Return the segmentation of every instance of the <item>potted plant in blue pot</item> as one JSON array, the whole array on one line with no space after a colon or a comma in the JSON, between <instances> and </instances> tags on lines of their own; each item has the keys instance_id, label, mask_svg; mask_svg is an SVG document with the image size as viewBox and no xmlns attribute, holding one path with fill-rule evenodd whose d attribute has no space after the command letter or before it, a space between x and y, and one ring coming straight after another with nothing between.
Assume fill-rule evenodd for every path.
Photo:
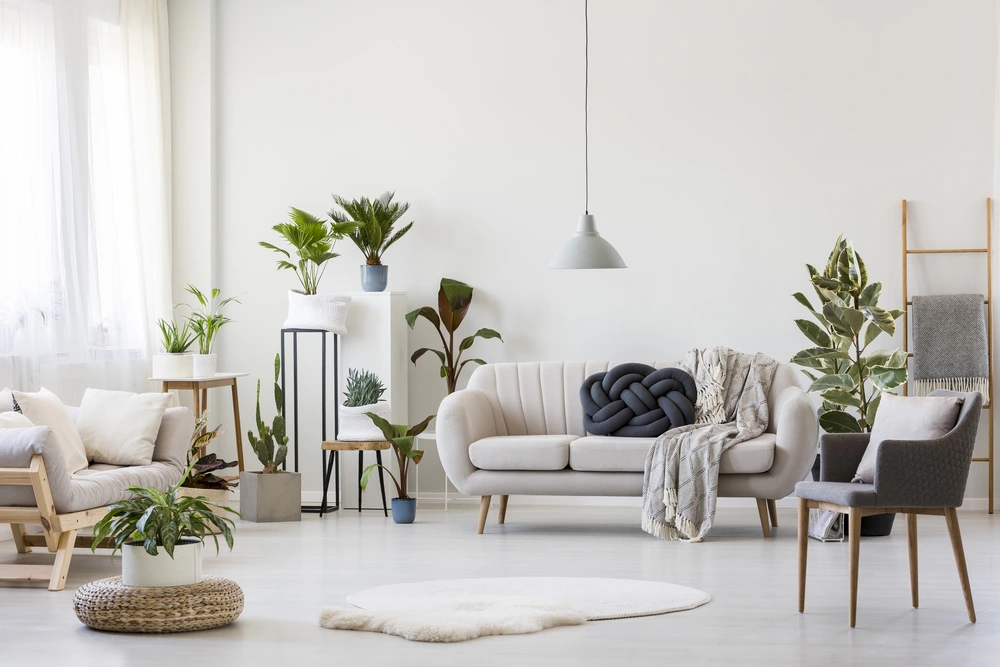
<instances>
[{"instance_id":1,"label":"potted plant in blue pot","mask_svg":"<svg viewBox=\"0 0 1000 667\"><path fill-rule=\"evenodd\" d=\"M413 221L394 233L393 226L409 210L409 204L405 202L393 202L394 192L386 192L374 200L363 197L361 199L349 200L334 194L333 199L343 211L332 209L327 213L336 225L352 224L356 226L348 235L366 257L366 263L361 266L361 280L363 290L367 292L380 292L385 290L387 286L388 266L382 264L382 256L388 248L406 234L412 226Z\"/></svg>"},{"instance_id":2,"label":"potted plant in blue pot","mask_svg":"<svg viewBox=\"0 0 1000 667\"><path fill-rule=\"evenodd\" d=\"M417 499L407 496L407 479L409 463L419 464L424 452L420 450L414 449L415 437L425 430L435 415L431 415L415 426L399 425L392 424L370 411L367 415L382 432L385 438L390 444L396 456L399 474L399 479L386 467L376 463L367 467L363 472L360 484L362 491L366 489L372 473L381 466L389 475L397 488L397 497L392 500L392 515L395 523L413 523L415 516Z\"/></svg>"}]
</instances>

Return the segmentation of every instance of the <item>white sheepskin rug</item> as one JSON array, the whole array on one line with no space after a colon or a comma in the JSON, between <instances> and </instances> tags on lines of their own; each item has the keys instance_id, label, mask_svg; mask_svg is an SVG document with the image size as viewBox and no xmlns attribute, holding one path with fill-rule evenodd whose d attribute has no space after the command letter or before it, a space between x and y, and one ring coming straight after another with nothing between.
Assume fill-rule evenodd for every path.
<instances>
[{"instance_id":1,"label":"white sheepskin rug","mask_svg":"<svg viewBox=\"0 0 1000 667\"><path fill-rule=\"evenodd\" d=\"M466 579L420 582L381 586L350 595L346 601L360 609L330 608L321 612L320 625L331 629L379 632L424 642L457 642L488 635L527 634L558 626L577 625L590 621L661 614L692 609L711 601L711 596L697 589L660 582L620 579L552 577L524 577L517 578Z\"/></svg>"}]
</instances>

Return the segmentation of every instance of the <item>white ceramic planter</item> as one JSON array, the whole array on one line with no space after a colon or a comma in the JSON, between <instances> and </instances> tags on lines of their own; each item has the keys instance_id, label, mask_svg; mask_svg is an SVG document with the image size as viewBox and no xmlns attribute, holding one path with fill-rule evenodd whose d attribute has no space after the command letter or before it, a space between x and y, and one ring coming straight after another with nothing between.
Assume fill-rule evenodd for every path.
<instances>
[{"instance_id":1,"label":"white ceramic planter","mask_svg":"<svg viewBox=\"0 0 1000 667\"><path fill-rule=\"evenodd\" d=\"M152 376L155 378L189 378L193 377L193 355L185 353L178 354L170 353L160 353L152 355Z\"/></svg>"},{"instance_id":2,"label":"white ceramic planter","mask_svg":"<svg viewBox=\"0 0 1000 667\"><path fill-rule=\"evenodd\" d=\"M390 406L388 402L383 401L378 403L365 406L351 407L340 405L338 440L351 442L382 441L386 438L382 432L365 413L371 412L389 421L391 414Z\"/></svg>"},{"instance_id":3,"label":"white ceramic planter","mask_svg":"<svg viewBox=\"0 0 1000 667\"><path fill-rule=\"evenodd\" d=\"M306 295L300 291L290 290L288 294L288 316L282 328L319 329L342 335L347 333L346 326L346 319L351 297L347 296L326 294Z\"/></svg>"},{"instance_id":4,"label":"white ceramic planter","mask_svg":"<svg viewBox=\"0 0 1000 667\"><path fill-rule=\"evenodd\" d=\"M124 585L142 587L164 587L190 585L199 583L203 581L202 564L202 542L192 538L185 538L181 544L176 545L172 559L163 548L159 547L157 556L151 556L145 551L140 543L126 543L122 548L122 579Z\"/></svg>"},{"instance_id":5,"label":"white ceramic planter","mask_svg":"<svg viewBox=\"0 0 1000 667\"><path fill-rule=\"evenodd\" d=\"M217 354L192 354L193 378L210 378L215 376L217 367Z\"/></svg>"}]
</instances>

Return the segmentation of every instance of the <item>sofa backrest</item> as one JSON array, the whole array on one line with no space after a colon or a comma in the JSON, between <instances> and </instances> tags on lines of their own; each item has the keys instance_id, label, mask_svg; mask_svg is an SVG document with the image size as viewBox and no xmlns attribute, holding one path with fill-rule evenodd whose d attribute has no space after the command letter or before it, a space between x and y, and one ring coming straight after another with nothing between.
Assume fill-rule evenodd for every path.
<instances>
[{"instance_id":1,"label":"sofa backrest","mask_svg":"<svg viewBox=\"0 0 1000 667\"><path fill-rule=\"evenodd\" d=\"M498 433L504 435L570 434L584 436L583 413L579 392L584 380L592 374L606 371L624 362L521 362L490 364L478 367L470 378L468 388L479 390L486 394L492 408ZM805 378L789 364L779 363L768 397L770 417L768 431L775 432L781 406L778 399L782 391L791 386L803 386ZM676 362L644 362L656 368L675 366Z\"/></svg>"}]
</instances>

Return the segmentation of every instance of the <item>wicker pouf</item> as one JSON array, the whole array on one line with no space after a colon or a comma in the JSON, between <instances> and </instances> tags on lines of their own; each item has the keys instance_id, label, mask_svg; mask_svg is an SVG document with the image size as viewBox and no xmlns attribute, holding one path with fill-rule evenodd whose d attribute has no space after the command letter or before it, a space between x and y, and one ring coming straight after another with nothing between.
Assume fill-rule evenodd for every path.
<instances>
[{"instance_id":1,"label":"wicker pouf","mask_svg":"<svg viewBox=\"0 0 1000 667\"><path fill-rule=\"evenodd\" d=\"M150 588L124 586L120 576L91 582L79 588L74 596L74 609L79 621L96 630L132 633L166 633L196 631L220 627L229 624L239 617L244 607L244 597L241 589L234 581L219 577L205 577L202 583L184 586Z\"/></svg>"}]
</instances>

